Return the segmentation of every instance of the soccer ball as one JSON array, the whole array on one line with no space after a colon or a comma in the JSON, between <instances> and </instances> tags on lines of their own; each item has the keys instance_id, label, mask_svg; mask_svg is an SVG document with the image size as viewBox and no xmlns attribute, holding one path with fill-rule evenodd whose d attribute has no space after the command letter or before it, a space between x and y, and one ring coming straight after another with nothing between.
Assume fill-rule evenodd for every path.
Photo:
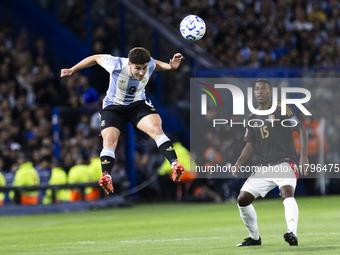
<instances>
[{"instance_id":1,"label":"soccer ball","mask_svg":"<svg viewBox=\"0 0 340 255\"><path fill-rule=\"evenodd\" d=\"M199 17L195 15L189 15L182 20L180 24L180 31L182 35L185 39L195 41L199 40L204 36L206 29L205 22Z\"/></svg>"}]
</instances>

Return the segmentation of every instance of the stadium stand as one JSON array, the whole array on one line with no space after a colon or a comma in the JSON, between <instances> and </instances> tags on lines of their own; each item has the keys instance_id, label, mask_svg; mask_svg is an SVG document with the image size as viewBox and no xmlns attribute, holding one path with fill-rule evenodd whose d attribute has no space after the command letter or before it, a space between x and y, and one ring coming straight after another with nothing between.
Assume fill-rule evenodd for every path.
<instances>
[{"instance_id":1,"label":"stadium stand","mask_svg":"<svg viewBox=\"0 0 340 255\"><path fill-rule=\"evenodd\" d=\"M301 76L320 77L338 77L340 73L331 68L340 66L340 4L336 1L281 1L261 0L249 1L245 0L233 1L218 0L206 1L156 0L140 0L155 16L176 29L182 18L188 14L195 14L204 19L207 25L207 34L196 44L215 57L222 68L283 68L298 69ZM38 35L23 25L1 20L0 28L0 158L3 162L1 169L8 185L12 183L18 167L17 160L19 153L23 152L31 158L34 167L38 168L40 177L51 173L51 166L41 167L44 159L53 157L52 126L51 110L53 106L82 107L93 107L92 113L96 114L105 93L108 76L100 67L93 68L89 76L79 73L62 80L58 79L60 66L56 66L54 60L59 52L53 52L48 49L44 35ZM94 151L99 153L101 149L101 139L94 124L90 122L90 116L86 113L77 115L82 117L74 118L74 112L61 116L60 145L60 159L66 172L74 166L77 159ZM122 52L119 35L119 1L97 0L92 2L92 32L91 53L108 53L119 56ZM335 87L317 86L313 84L302 84L311 91L318 103L316 118L325 116L328 124L326 132L327 146L326 159L330 162L340 162L340 137L337 132L340 128L340 117L331 118L332 112L340 112L340 91ZM188 127L189 101L190 96L188 82L191 74L189 61L184 64L176 75L165 74L162 78L163 83L162 97L158 99L161 105L168 105L167 113L172 113L180 109L180 117L184 126ZM83 41L87 40L86 24L87 16L85 1L60 1L57 16L61 23L67 27ZM143 182L162 163L163 159L150 160L150 152L154 152L154 146L146 136L139 136L136 146L136 167L138 171L138 181ZM127 22L126 28L129 43L126 48L138 45L153 50L153 27L134 26L131 12L125 11ZM165 59L169 52L176 52L181 50L168 43L160 48L159 59ZM55 16L52 1L33 0L48 13ZM124 170L124 136L115 154L122 160L116 167ZM155 81L151 81L149 92L151 96L156 96ZM329 187L329 192L340 192L332 182ZM229 158L228 148L224 146L225 155ZM215 187L216 191L220 190L224 191L219 187ZM13 28L21 26L20 31ZM222 141L221 146L226 144Z\"/></svg>"}]
</instances>

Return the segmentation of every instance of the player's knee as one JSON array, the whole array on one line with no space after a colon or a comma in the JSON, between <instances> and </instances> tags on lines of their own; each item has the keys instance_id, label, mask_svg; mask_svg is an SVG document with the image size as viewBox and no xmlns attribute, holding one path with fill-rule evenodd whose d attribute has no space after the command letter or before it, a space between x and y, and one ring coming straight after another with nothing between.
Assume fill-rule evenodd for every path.
<instances>
[{"instance_id":1,"label":"player's knee","mask_svg":"<svg viewBox=\"0 0 340 255\"><path fill-rule=\"evenodd\" d=\"M161 126L157 125L155 125L151 127L151 130L150 130L154 137L156 137L163 134L163 132Z\"/></svg>"},{"instance_id":2,"label":"player's knee","mask_svg":"<svg viewBox=\"0 0 340 255\"><path fill-rule=\"evenodd\" d=\"M280 190L282 201L286 200L285 199L290 197L294 197L294 188L289 186L285 187L280 189Z\"/></svg>"},{"instance_id":3,"label":"player's knee","mask_svg":"<svg viewBox=\"0 0 340 255\"><path fill-rule=\"evenodd\" d=\"M247 205L251 204L251 200L250 202L249 199L247 197L240 194L237 198L237 202L239 206L249 206Z\"/></svg>"}]
</instances>

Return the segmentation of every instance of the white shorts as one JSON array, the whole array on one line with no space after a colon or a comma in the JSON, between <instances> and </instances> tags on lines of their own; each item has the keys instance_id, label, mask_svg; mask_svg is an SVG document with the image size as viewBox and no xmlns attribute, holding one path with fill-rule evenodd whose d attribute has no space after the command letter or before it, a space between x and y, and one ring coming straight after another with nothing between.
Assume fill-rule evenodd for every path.
<instances>
[{"instance_id":1,"label":"white shorts","mask_svg":"<svg viewBox=\"0 0 340 255\"><path fill-rule=\"evenodd\" d=\"M286 174L284 178L270 178L261 178L259 173L255 173L254 175L250 176L244 184L241 189L241 191L245 191L252 194L255 198L255 199L259 197L259 196L264 197L265 197L268 192L277 186L280 188L283 186L289 185L293 187L295 191L297 180L297 169L295 164L285 162L274 166L272 167L287 167L291 170L288 175Z\"/></svg>"}]
</instances>

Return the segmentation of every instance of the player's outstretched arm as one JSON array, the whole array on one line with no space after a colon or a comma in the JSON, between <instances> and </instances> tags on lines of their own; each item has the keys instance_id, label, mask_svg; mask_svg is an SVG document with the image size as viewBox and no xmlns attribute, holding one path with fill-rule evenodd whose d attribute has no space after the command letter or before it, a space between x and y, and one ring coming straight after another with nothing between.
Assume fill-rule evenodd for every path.
<instances>
[{"instance_id":1,"label":"player's outstretched arm","mask_svg":"<svg viewBox=\"0 0 340 255\"><path fill-rule=\"evenodd\" d=\"M308 175L309 166L308 168L309 161L307 156L308 144L308 132L304 126L301 126L296 129L300 136L301 152L301 153L299 161L299 165L300 173L303 175Z\"/></svg>"},{"instance_id":2,"label":"player's outstretched arm","mask_svg":"<svg viewBox=\"0 0 340 255\"><path fill-rule=\"evenodd\" d=\"M81 61L69 69L63 69L62 68L60 77L69 76L70 76L77 71L78 71L85 68L90 67L96 64L101 64L102 61L105 55L103 54L99 54L97 55L93 55L86 58Z\"/></svg>"},{"instance_id":3,"label":"player's outstretched arm","mask_svg":"<svg viewBox=\"0 0 340 255\"><path fill-rule=\"evenodd\" d=\"M176 53L171 60L170 58L169 64L158 60L155 60L156 64L155 70L153 71L163 71L176 69L178 68L180 64L182 59L184 59L183 55L180 53Z\"/></svg>"},{"instance_id":4,"label":"player's outstretched arm","mask_svg":"<svg viewBox=\"0 0 340 255\"><path fill-rule=\"evenodd\" d=\"M235 164L232 168L232 175L236 177L237 177L237 173L240 168L250 157L253 153L255 148L254 144L251 142L247 142L247 143L243 150L242 151L240 156Z\"/></svg>"}]
</instances>

